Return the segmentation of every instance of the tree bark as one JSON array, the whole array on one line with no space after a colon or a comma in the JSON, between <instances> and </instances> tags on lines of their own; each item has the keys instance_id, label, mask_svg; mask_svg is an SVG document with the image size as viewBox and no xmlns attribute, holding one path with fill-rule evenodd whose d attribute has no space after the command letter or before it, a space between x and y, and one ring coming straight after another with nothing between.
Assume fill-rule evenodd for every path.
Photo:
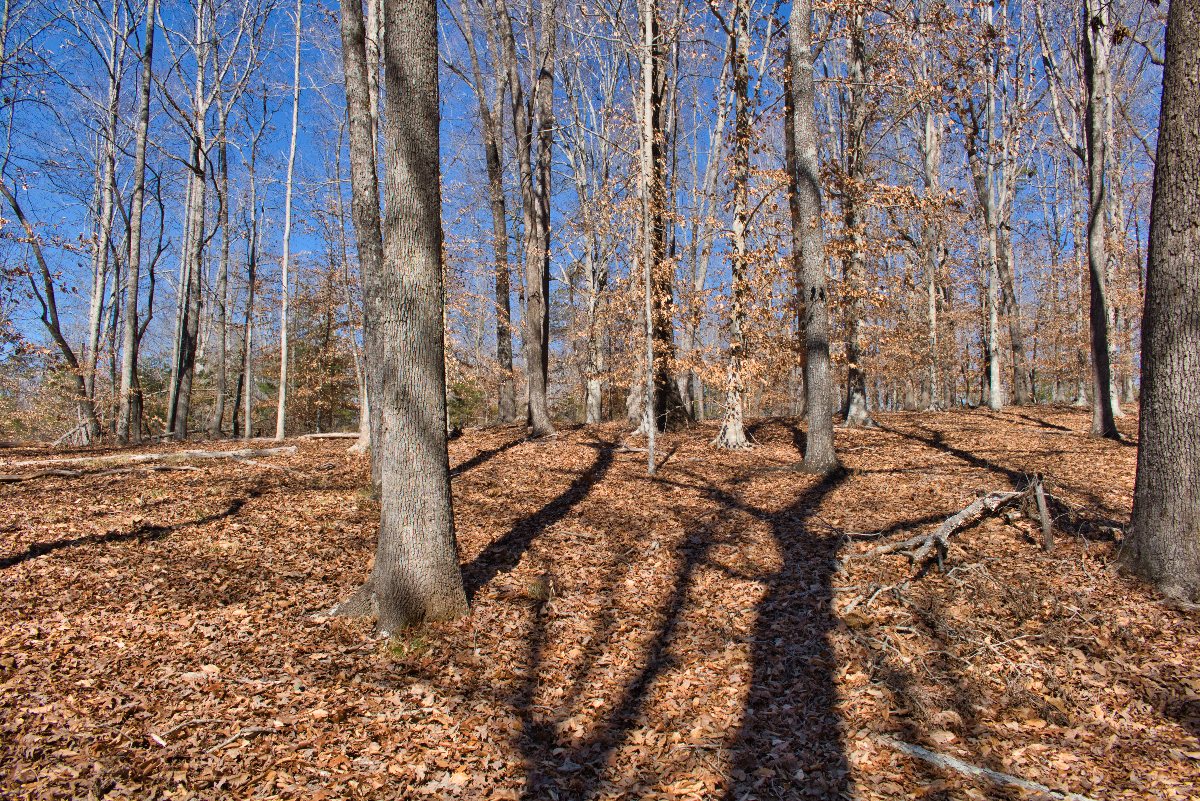
<instances>
[{"instance_id":1,"label":"tree bark","mask_svg":"<svg viewBox=\"0 0 1200 801\"><path fill-rule=\"evenodd\" d=\"M196 358L201 308L201 282L205 241L205 226L207 175L207 150L206 127L208 104L206 73L211 44L205 22L205 0L200 0L196 7L194 47L197 59L196 76L192 99L192 122L189 185L185 207L185 233L181 257L179 314L168 409L167 427L177 441L186 439L192 387Z\"/></svg>"},{"instance_id":2,"label":"tree bark","mask_svg":"<svg viewBox=\"0 0 1200 801\"><path fill-rule=\"evenodd\" d=\"M124 296L125 315L122 336L122 355L117 428L117 439L123 443L138 443L141 439L142 396L137 374L138 348L138 310L141 269L142 232L145 201L145 180L153 67L153 52L156 24L157 0L148 0L146 8L145 31L134 150L135 154L132 197L130 203L129 246L125 277Z\"/></svg>"},{"instance_id":3,"label":"tree bark","mask_svg":"<svg viewBox=\"0 0 1200 801\"><path fill-rule=\"evenodd\" d=\"M866 283L865 222L862 218L862 187L866 179L866 132L867 124L865 104L866 80L866 49L863 12L859 10L853 14L850 31L849 99L847 113L846 173L849 180L843 199L843 216L850 245L844 269L847 298L846 351L847 363L847 385L843 413L847 427L873 427L866 385L862 336L862 325L866 312Z\"/></svg>"},{"instance_id":4,"label":"tree bark","mask_svg":"<svg viewBox=\"0 0 1200 801\"><path fill-rule=\"evenodd\" d=\"M812 41L812 0L796 0L791 7L789 26L789 59L793 96L791 125L795 158L795 201L792 207L792 244L799 249L799 287L803 312L805 357L804 383L808 421L803 471L820 474L830 473L838 467L834 442L832 413L833 391L829 349L829 312L826 285L826 263L821 208L819 150Z\"/></svg>"},{"instance_id":5,"label":"tree bark","mask_svg":"<svg viewBox=\"0 0 1200 801\"><path fill-rule=\"evenodd\" d=\"M1200 603L1200 231L1195 224L1200 214L1200 104L1200 4L1178 0L1169 9L1160 123L1152 202L1142 337L1142 401L1133 514L1124 554L1125 564L1160 588L1167 596Z\"/></svg>"},{"instance_id":6,"label":"tree bark","mask_svg":"<svg viewBox=\"0 0 1200 801\"><path fill-rule=\"evenodd\" d=\"M502 423L512 423L516 418L516 400L513 379L513 363L507 218L504 185L503 140L501 118L507 83L505 71L497 70L493 96L489 99L485 90L478 52L475 42L467 3L463 0L461 7L463 33L467 46L472 69L473 85L479 111L488 182L488 198L492 219L492 234L497 363L500 371L497 402L498 417Z\"/></svg>"},{"instance_id":7,"label":"tree bark","mask_svg":"<svg viewBox=\"0 0 1200 801\"><path fill-rule=\"evenodd\" d=\"M735 0L731 34L733 41L732 54L735 113L734 138L732 151L733 219L730 244L731 250L732 292L730 322L730 346L728 359L725 415L713 446L726 449L742 449L750 446L743 425L743 392L742 363L745 356L745 320L749 289L748 278L747 227L749 214L750 144L751 136L749 110L749 0Z\"/></svg>"},{"instance_id":8,"label":"tree bark","mask_svg":"<svg viewBox=\"0 0 1200 801\"><path fill-rule=\"evenodd\" d=\"M376 399L381 422L379 442L372 442L379 455L382 481L380 531L371 583L380 631L390 633L427 621L452 619L468 612L454 533L446 434L439 142L437 13L436 0L385 0L384 72L386 125L386 260L383 269L366 274L365 288L373 312L366 321L381 346L373 355L380 360L373 366L381 390Z\"/></svg>"},{"instance_id":9,"label":"tree bark","mask_svg":"<svg viewBox=\"0 0 1200 801\"><path fill-rule=\"evenodd\" d=\"M108 75L108 96L104 126L101 136L98 178L98 206L96 220L96 233L92 260L93 280L89 311L87 347L84 352L84 376L85 390L94 407L102 322L108 278L113 266L110 257L116 187L116 141L120 107L125 40L120 33L120 4L114 0L111 7L108 31L111 46L106 56ZM99 439L101 431L97 419L89 419L89 442ZM113 297L115 302L119 290L115 274L113 280Z\"/></svg>"},{"instance_id":10,"label":"tree bark","mask_svg":"<svg viewBox=\"0 0 1200 801\"><path fill-rule=\"evenodd\" d=\"M219 202L218 225L221 229L221 246L217 277L213 293L215 304L213 326L217 340L216 357L213 364L214 382L214 403L207 429L208 437L221 437L225 406L225 396L227 388L226 366L228 340L227 323L228 315L227 304L230 249L232 236L229 226L229 194L227 130L227 111L219 100L220 120L218 139L218 184Z\"/></svg>"},{"instance_id":11,"label":"tree bark","mask_svg":"<svg viewBox=\"0 0 1200 801\"><path fill-rule=\"evenodd\" d=\"M286 434L286 409L288 370L288 337L290 282L289 284L293 185L298 126L298 112L300 88L301 35L302 25L302 0L297 0L295 10L295 41L293 69L291 131L286 175L283 240L281 267L280 375L277 402L275 439L282 440Z\"/></svg>"},{"instance_id":12,"label":"tree bark","mask_svg":"<svg viewBox=\"0 0 1200 801\"><path fill-rule=\"evenodd\" d=\"M1113 33L1110 18L1112 0L1085 0L1083 31L1084 48L1083 59L1087 97L1084 130L1088 185L1089 213L1087 237L1089 285L1089 326L1093 374L1093 409L1092 434L1118 440L1119 434L1115 425L1112 398L1111 362L1109 347L1109 308L1106 283L1107 262L1106 241L1107 173L1106 130L1109 72L1109 55Z\"/></svg>"}]
</instances>

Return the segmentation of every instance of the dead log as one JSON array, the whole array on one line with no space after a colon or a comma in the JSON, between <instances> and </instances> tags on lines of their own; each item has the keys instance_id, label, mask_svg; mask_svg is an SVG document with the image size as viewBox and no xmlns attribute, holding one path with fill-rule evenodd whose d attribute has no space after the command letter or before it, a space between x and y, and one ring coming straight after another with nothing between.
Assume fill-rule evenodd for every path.
<instances>
[{"instance_id":1,"label":"dead log","mask_svg":"<svg viewBox=\"0 0 1200 801\"><path fill-rule=\"evenodd\" d=\"M314 433L302 435L297 439L304 440L339 439L358 439L361 435L357 432L328 432L326 433Z\"/></svg>"},{"instance_id":2,"label":"dead log","mask_svg":"<svg viewBox=\"0 0 1200 801\"><path fill-rule=\"evenodd\" d=\"M246 459L272 456L293 455L297 453L297 446L284 446L275 448L220 451L193 450L156 453L128 454L114 454L99 456L46 459L23 461L10 463L7 467L39 467L52 464L85 464L89 465L112 464L138 464L160 461L179 461L199 459Z\"/></svg>"}]
</instances>

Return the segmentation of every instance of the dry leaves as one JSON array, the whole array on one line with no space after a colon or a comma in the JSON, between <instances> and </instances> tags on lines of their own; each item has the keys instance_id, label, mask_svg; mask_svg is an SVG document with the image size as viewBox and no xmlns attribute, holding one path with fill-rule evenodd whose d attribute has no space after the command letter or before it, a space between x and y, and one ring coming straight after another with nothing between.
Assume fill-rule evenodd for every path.
<instances>
[{"instance_id":1,"label":"dry leaves","mask_svg":"<svg viewBox=\"0 0 1200 801\"><path fill-rule=\"evenodd\" d=\"M1104 798L1189 798L1200 794L1200 673L1193 663L1200 627L1110 568L1115 546L1104 526L1128 518L1135 449L1086 437L1087 418L1075 410L881 415L885 430L837 432L848 473L822 481L793 471L799 433L789 421L761 421L751 431L761 447L737 455L711 451L712 425L662 439L668 458L655 481L644 476L643 454L621 452L619 426L569 429L553 442L523 442L517 429L473 431L451 444L458 532L474 609L470 618L382 643L367 624L319 617L360 582L372 550L377 508L363 491L367 464L336 441L302 441L297 455L254 463L196 463L194 472L39 478L0 488L0 768L0 794L7 798L223 798L694 799L1019 797L913 760L878 743L880 733L1058 789ZM911 576L906 560L890 557L842 562L840 557L878 543L846 540L844 531L885 531L897 538L925 530L987 490L1004 489L1036 470L1077 513L1051 555L1040 552L1036 522L989 519L954 539L944 568L841 616L851 599Z\"/></svg>"}]
</instances>

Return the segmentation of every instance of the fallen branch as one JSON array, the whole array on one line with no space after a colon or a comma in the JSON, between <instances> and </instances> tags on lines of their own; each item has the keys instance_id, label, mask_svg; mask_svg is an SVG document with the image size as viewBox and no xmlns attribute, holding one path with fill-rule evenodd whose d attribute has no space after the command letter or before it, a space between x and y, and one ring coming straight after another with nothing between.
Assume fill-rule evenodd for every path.
<instances>
[{"instance_id":1,"label":"fallen branch","mask_svg":"<svg viewBox=\"0 0 1200 801\"><path fill-rule=\"evenodd\" d=\"M200 468L189 465L168 465L149 465L137 467L117 468L97 471L79 470L72 470L61 468L44 470L26 474L0 474L0 483L14 483L47 477L77 478L86 476L99 477L136 472L183 471L199 471Z\"/></svg>"},{"instance_id":2,"label":"fallen branch","mask_svg":"<svg viewBox=\"0 0 1200 801\"><path fill-rule=\"evenodd\" d=\"M912 537L903 541L879 546L864 553L847 557L858 559L893 553L905 553L912 563L922 563L936 547L939 560L947 553L949 539L953 534L987 516L1028 496L1033 490L1033 486L1023 491L996 491L983 496L947 519L933 532Z\"/></svg>"},{"instance_id":3,"label":"fallen branch","mask_svg":"<svg viewBox=\"0 0 1200 801\"><path fill-rule=\"evenodd\" d=\"M193 450L157 453L129 454L115 454L99 456L33 460L10 463L9 467L36 467L52 464L118 464L122 463L137 464L160 461L180 461L192 459L218 459L222 458L243 459L282 455L293 455L297 453L297 446L285 446L275 448L220 451Z\"/></svg>"},{"instance_id":4,"label":"fallen branch","mask_svg":"<svg viewBox=\"0 0 1200 801\"><path fill-rule=\"evenodd\" d=\"M300 436L298 439L303 440L338 439L358 439L361 435L357 432L329 432L327 433L313 433Z\"/></svg>"},{"instance_id":5,"label":"fallen branch","mask_svg":"<svg viewBox=\"0 0 1200 801\"><path fill-rule=\"evenodd\" d=\"M1057 791L1045 785L988 768L976 766L952 756L937 753L916 745L897 740L883 735L877 735L874 739L879 743L943 769L949 769L973 778L985 779L999 785L1015 787L1034 793L1038 793L1066 801L1095 801L1089 797L1074 793Z\"/></svg>"}]
</instances>

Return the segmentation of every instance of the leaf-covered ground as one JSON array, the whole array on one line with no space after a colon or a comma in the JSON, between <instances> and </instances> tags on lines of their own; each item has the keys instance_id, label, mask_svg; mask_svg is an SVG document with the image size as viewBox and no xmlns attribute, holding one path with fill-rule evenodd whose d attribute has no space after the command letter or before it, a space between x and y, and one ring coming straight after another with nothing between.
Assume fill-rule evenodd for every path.
<instances>
[{"instance_id":1,"label":"leaf-covered ground","mask_svg":"<svg viewBox=\"0 0 1200 801\"><path fill-rule=\"evenodd\" d=\"M200 470L36 479L0 487L0 796L14 798L896 799L1024 798L1025 790L1002 789L905 756L888 738L1090 798L1195 798L1200 792L1200 629L1196 617L1165 605L1113 567L1131 501L1135 447L1088 438L1086 414L1069 408L1004 411L882 415L880 431L837 432L846 473L823 481L793 471L803 431L789 420L760 421L751 428L759 447L739 454L712 451L713 424L660 439L666 462L655 480L645 477L645 454L622 448L619 426L566 429L552 442L525 442L516 428L469 432L451 444L458 534L473 607L472 616L385 643L372 638L369 624L320 616L362 580L373 548L376 505L365 492L366 460L345 454L346 441L300 441L296 457L191 462ZM927 530L986 491L1019 486L1036 471L1062 503L1056 549L1044 554L1034 520L991 518L957 536L942 566L905 585L916 571L901 555L848 559L884 542ZM0 463L33 458L45 452L8 449Z\"/></svg>"}]
</instances>

